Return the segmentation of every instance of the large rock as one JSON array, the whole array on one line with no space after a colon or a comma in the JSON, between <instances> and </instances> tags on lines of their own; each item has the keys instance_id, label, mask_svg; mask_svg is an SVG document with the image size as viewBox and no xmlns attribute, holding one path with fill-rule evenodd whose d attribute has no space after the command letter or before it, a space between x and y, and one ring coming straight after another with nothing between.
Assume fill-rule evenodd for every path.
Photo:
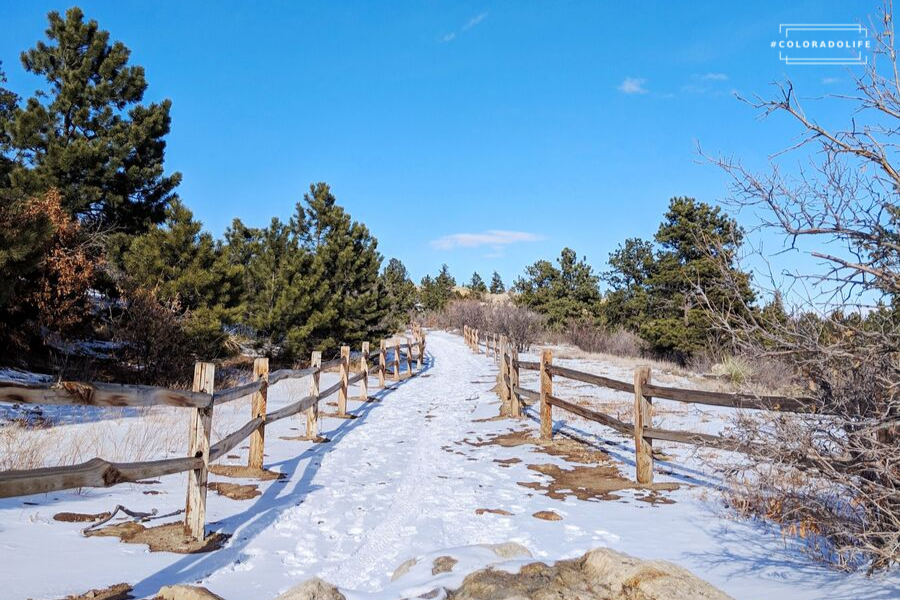
<instances>
[{"instance_id":1,"label":"large rock","mask_svg":"<svg viewBox=\"0 0 900 600\"><path fill-rule=\"evenodd\" d=\"M346 597L339 591L337 587L318 578L312 578L280 595L274 600L346 600Z\"/></svg>"},{"instance_id":2,"label":"large rock","mask_svg":"<svg viewBox=\"0 0 900 600\"><path fill-rule=\"evenodd\" d=\"M172 585L162 587L157 594L157 598L164 600L223 600L222 598L203 587L186 585Z\"/></svg>"},{"instance_id":3,"label":"large rock","mask_svg":"<svg viewBox=\"0 0 900 600\"><path fill-rule=\"evenodd\" d=\"M516 574L490 568L478 571L467 576L459 588L449 593L448 598L455 600L557 600L562 597L571 600L731 600L729 596L684 569L666 561L645 561L605 548L591 550L579 559L562 561L549 565L537 562L526 565Z\"/></svg>"}]
</instances>

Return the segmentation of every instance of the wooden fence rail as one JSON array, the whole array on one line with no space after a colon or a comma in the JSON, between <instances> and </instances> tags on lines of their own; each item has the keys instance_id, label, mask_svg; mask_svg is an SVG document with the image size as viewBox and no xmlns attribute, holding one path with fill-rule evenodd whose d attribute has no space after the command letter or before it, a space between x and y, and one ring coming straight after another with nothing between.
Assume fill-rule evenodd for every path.
<instances>
[{"instance_id":1,"label":"wooden fence rail","mask_svg":"<svg viewBox=\"0 0 900 600\"><path fill-rule=\"evenodd\" d=\"M516 416L514 407L518 404L538 404L541 439L552 439L552 412L555 407L610 428L635 440L636 464L636 478L639 483L652 483L652 440L658 440L704 446L733 451L748 451L754 447L749 443L724 436L656 428L652 426L652 403L654 398L690 403L740 409L766 410L797 413L822 413L822 407L814 399L718 392L669 387L652 384L650 367L637 367L634 382L626 382L553 364L552 352L548 350L541 351L541 361L519 361L515 345L503 335L479 333L476 329L465 327L463 333L466 344L476 353L483 345L485 354L493 353L495 361L499 362L498 385L502 415ZM634 395L634 420L630 423L604 413L584 407L553 394L553 380L560 377ZM519 386L519 370L538 371L540 390L536 392Z\"/></svg>"},{"instance_id":2,"label":"wooden fence rail","mask_svg":"<svg viewBox=\"0 0 900 600\"><path fill-rule=\"evenodd\" d=\"M385 387L386 350L393 349L394 379L400 380L400 358L405 359L407 378L422 371L425 352L425 332L420 326L413 324L410 337L381 340L378 350L370 351L369 342L362 343L358 373L350 374L350 348L342 346L340 358L321 362L321 352L312 352L310 367L303 369L285 369L269 372L268 359L262 358L254 360L253 381L223 390L213 391L215 367L212 363L196 363L193 391L177 390L152 386L73 382L37 383L0 382L0 402L23 404L80 405L106 407L124 407L172 406L192 409L188 456L135 463L114 463L98 457L77 465L0 472L0 498L19 496L86 487L105 487L183 472L189 473L184 525L186 533L198 540L205 538L206 496L209 464L223 457L246 439L250 438L248 467L261 469L263 465L266 426L299 413L306 413L308 438L315 441L319 402L337 393L340 397L341 413L345 412L349 386L361 382L360 400L366 400L370 373L367 360L378 358L379 387ZM252 396L250 420L214 444L210 443L213 415L215 406ZM272 412L267 411L268 390L279 381L311 377L310 395ZM325 390L319 391L320 374L335 367L339 369L340 381Z\"/></svg>"}]
</instances>

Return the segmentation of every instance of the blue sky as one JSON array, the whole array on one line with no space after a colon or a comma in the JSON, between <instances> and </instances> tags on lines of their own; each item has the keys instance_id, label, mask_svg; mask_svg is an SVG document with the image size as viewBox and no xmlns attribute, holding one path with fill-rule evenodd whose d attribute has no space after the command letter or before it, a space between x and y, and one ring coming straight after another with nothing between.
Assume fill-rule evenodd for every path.
<instances>
[{"instance_id":1,"label":"blue sky","mask_svg":"<svg viewBox=\"0 0 900 600\"><path fill-rule=\"evenodd\" d=\"M184 173L179 194L211 232L219 236L235 216L252 225L265 225L273 215L287 218L311 181L328 181L342 204L373 231L385 256L403 259L416 280L447 262L457 279L467 279L475 268L486 277L496 268L508 283L535 259L556 257L563 246L572 247L602 271L609 252L628 236L652 237L671 196L684 195L715 203L726 195L724 174L699 160L695 144L762 164L767 155L788 145L799 131L782 118L759 122L755 112L732 96L769 93L771 81L790 76L809 97L848 89L846 66L785 65L771 47L780 23L850 23L867 19L878 6L873 2L669 2L509 1L337 2L80 2L79 7L132 49L132 60L146 68L149 100L172 99L173 128L168 140L167 169ZM65 10L71 2L0 3L0 56L12 89L26 96L40 83L21 69L18 54L43 36L48 10Z\"/></svg>"}]
</instances>

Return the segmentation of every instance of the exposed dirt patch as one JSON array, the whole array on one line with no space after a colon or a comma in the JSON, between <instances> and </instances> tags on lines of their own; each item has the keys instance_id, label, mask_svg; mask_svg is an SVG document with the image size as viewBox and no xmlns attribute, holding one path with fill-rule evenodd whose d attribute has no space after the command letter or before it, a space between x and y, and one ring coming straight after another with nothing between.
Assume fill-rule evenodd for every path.
<instances>
[{"instance_id":1,"label":"exposed dirt patch","mask_svg":"<svg viewBox=\"0 0 900 600\"><path fill-rule=\"evenodd\" d=\"M225 477L254 479L262 481L268 481L282 479L286 477L284 474L262 469L251 468L247 466L239 465L212 465L209 469L210 473Z\"/></svg>"},{"instance_id":2,"label":"exposed dirt patch","mask_svg":"<svg viewBox=\"0 0 900 600\"><path fill-rule=\"evenodd\" d=\"M499 464L503 467L508 467L513 464L521 463L522 461L521 459L514 457L507 459L494 459L493 463L494 462Z\"/></svg>"},{"instance_id":3,"label":"exposed dirt patch","mask_svg":"<svg viewBox=\"0 0 900 600\"><path fill-rule=\"evenodd\" d=\"M109 512L105 512L93 514L66 512L61 512L54 515L53 518L55 521L66 522L74 522L78 523L83 522L94 522L109 518L110 514Z\"/></svg>"},{"instance_id":4,"label":"exposed dirt patch","mask_svg":"<svg viewBox=\"0 0 900 600\"><path fill-rule=\"evenodd\" d=\"M341 415L337 413L323 412L319 414L324 417L329 417L333 418L350 420L357 419L359 415L351 414L347 414Z\"/></svg>"},{"instance_id":5,"label":"exposed dirt patch","mask_svg":"<svg viewBox=\"0 0 900 600\"><path fill-rule=\"evenodd\" d=\"M235 500L247 500L261 495L257 485L251 484L239 484L227 482L214 482L208 484L208 488L214 491L219 495Z\"/></svg>"},{"instance_id":6,"label":"exposed dirt patch","mask_svg":"<svg viewBox=\"0 0 900 600\"><path fill-rule=\"evenodd\" d=\"M638 499L655 504L667 504L675 501L664 497L657 492L678 490L679 485L674 483L638 484L624 477L616 464L607 454L571 438L559 437L549 441L542 441L525 429L491 436L485 439L465 440L467 444L478 447L496 445L507 448L528 445L534 446L534 451L561 458L574 466L570 470L554 464L531 464L528 468L547 476L550 480L539 482L518 482L521 486L543 492L553 499L562 500L569 496L582 500L617 500L622 498L612 492L632 489L650 491L652 495L646 495ZM495 459L503 468L513 464L519 459Z\"/></svg>"},{"instance_id":7,"label":"exposed dirt patch","mask_svg":"<svg viewBox=\"0 0 900 600\"><path fill-rule=\"evenodd\" d=\"M307 441L315 443L327 443L331 441L329 438L322 436L316 436L311 438L305 435L303 436L280 436L279 439L290 441Z\"/></svg>"},{"instance_id":8,"label":"exposed dirt patch","mask_svg":"<svg viewBox=\"0 0 900 600\"><path fill-rule=\"evenodd\" d=\"M475 510L476 515L482 515L487 513L506 516L511 516L514 514L502 509L495 509L479 508Z\"/></svg>"},{"instance_id":9,"label":"exposed dirt patch","mask_svg":"<svg viewBox=\"0 0 900 600\"><path fill-rule=\"evenodd\" d=\"M83 594L77 595L69 595L64 600L128 600L133 598L130 592L134 589L129 584L123 583L119 583L100 589L93 589Z\"/></svg>"},{"instance_id":10,"label":"exposed dirt patch","mask_svg":"<svg viewBox=\"0 0 900 600\"><path fill-rule=\"evenodd\" d=\"M557 513L553 511L537 511L532 516L539 519L550 521L560 521L564 518Z\"/></svg>"},{"instance_id":11,"label":"exposed dirt patch","mask_svg":"<svg viewBox=\"0 0 900 600\"><path fill-rule=\"evenodd\" d=\"M547 475L551 480L544 482L518 482L522 487L544 492L548 497L559 500L565 500L566 496L572 496L582 501L595 500L615 500L621 498L611 492L631 489L659 491L673 491L678 489L680 485L673 483L639 484L622 477L616 467L610 464L589 466L577 465L570 469L564 469L554 464L527 465L529 469Z\"/></svg>"},{"instance_id":12,"label":"exposed dirt patch","mask_svg":"<svg viewBox=\"0 0 900 600\"><path fill-rule=\"evenodd\" d=\"M451 572L453 568L458 562L458 560L450 556L440 556L433 560L432 575L437 575L443 573Z\"/></svg>"},{"instance_id":13,"label":"exposed dirt patch","mask_svg":"<svg viewBox=\"0 0 900 600\"><path fill-rule=\"evenodd\" d=\"M475 419L471 422L479 423L490 422L502 420L506 420L510 417L503 415L497 415L497 416L479 419Z\"/></svg>"},{"instance_id":14,"label":"exposed dirt patch","mask_svg":"<svg viewBox=\"0 0 900 600\"><path fill-rule=\"evenodd\" d=\"M95 536L118 537L122 542L148 545L151 552L161 551L185 554L209 552L220 548L230 536L222 533L214 533L207 536L205 540L196 541L186 534L182 522L171 523L150 528L135 522L126 522L87 532L85 536Z\"/></svg>"},{"instance_id":15,"label":"exposed dirt patch","mask_svg":"<svg viewBox=\"0 0 900 600\"><path fill-rule=\"evenodd\" d=\"M142 492L145 495L161 495L163 492L156 490L147 490Z\"/></svg>"}]
</instances>

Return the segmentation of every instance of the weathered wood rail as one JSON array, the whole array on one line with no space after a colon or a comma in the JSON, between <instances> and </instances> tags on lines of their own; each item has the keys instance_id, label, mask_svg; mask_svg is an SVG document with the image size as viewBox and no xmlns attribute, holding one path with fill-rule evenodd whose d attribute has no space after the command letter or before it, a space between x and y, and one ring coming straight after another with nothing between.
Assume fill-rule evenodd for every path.
<instances>
[{"instance_id":1,"label":"weathered wood rail","mask_svg":"<svg viewBox=\"0 0 900 600\"><path fill-rule=\"evenodd\" d=\"M670 387L652 384L650 367L637 367L633 382L626 382L553 364L553 356L551 350L542 350L540 362L519 360L515 345L502 335L487 333L465 326L463 332L464 340L472 351L490 356L499 364L498 390L501 400L501 414L521 419L521 405L536 404L539 410L541 438L549 440L553 434L553 407L603 425L635 440L636 478L639 483L652 483L653 475L652 441L657 440L704 446L733 451L747 451L752 448L747 442L728 437L702 433L654 428L652 424L653 398L680 402L739 409L765 410L795 413L823 413L823 407L812 399L738 393L728 393ZM634 395L633 422L629 423L602 412L591 409L553 395L553 377L560 377ZM540 391L530 390L519 386L519 373L522 369L539 372Z\"/></svg>"},{"instance_id":2,"label":"weathered wood rail","mask_svg":"<svg viewBox=\"0 0 900 600\"><path fill-rule=\"evenodd\" d=\"M378 376L378 386L384 388L388 372L397 380L401 379L400 359L404 359L408 378L422 371L425 353L425 334L423 328L413 324L410 336L397 336L381 341L377 350L371 352L369 342L362 343L356 372L350 375L350 347L342 346L339 358L322 363L321 352L312 352L310 367L302 369L287 369L269 372L268 358L256 358L253 368L253 381L223 390L213 390L215 367L213 363L196 363L192 391L179 390L148 386L101 383L65 382L27 383L0 382L0 402L22 404L79 405L105 407L136 407L165 406L191 409L188 456L143 462L115 463L98 457L77 465L0 472L0 498L20 496L87 487L104 487L184 472L189 474L184 524L186 533L199 540L205 537L206 492L209 464L222 457L250 437L248 467L263 468L266 426L299 413L306 413L306 430L310 441L315 441L318 430L318 406L321 400L339 393L339 416L346 416L349 386L360 382L359 400L367 401L369 377ZM210 443L214 407L250 396L252 400L250 420L214 444ZM272 412L267 412L268 389L280 381L311 377L310 395ZM319 391L319 375L333 369L338 369L340 380L325 390ZM387 368L388 350L393 354L393 370ZM371 359L378 359L374 373L368 368Z\"/></svg>"}]
</instances>

